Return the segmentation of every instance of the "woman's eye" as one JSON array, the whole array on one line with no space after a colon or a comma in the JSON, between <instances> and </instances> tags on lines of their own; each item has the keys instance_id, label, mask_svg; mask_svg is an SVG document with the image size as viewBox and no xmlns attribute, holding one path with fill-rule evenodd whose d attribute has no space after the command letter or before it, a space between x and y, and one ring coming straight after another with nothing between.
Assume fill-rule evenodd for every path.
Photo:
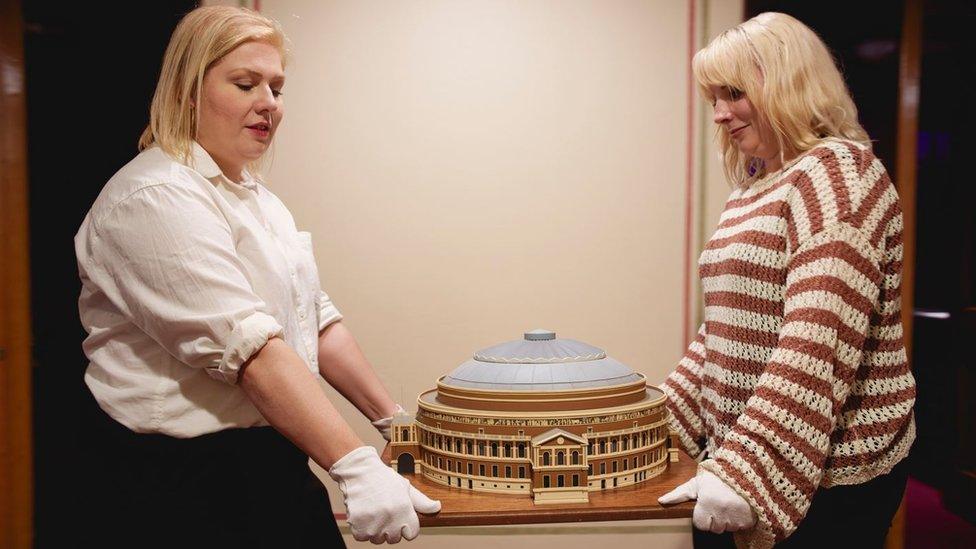
<instances>
[{"instance_id":1,"label":"woman's eye","mask_svg":"<svg viewBox=\"0 0 976 549\"><path fill-rule=\"evenodd\" d=\"M247 84L235 83L235 86L239 88L240 90L245 91L249 91L254 87L251 85Z\"/></svg>"},{"instance_id":2,"label":"woman's eye","mask_svg":"<svg viewBox=\"0 0 976 549\"><path fill-rule=\"evenodd\" d=\"M736 88L730 87L729 86L728 91L730 99L734 101L739 99L744 96L744 92Z\"/></svg>"},{"instance_id":3,"label":"woman's eye","mask_svg":"<svg viewBox=\"0 0 976 549\"><path fill-rule=\"evenodd\" d=\"M272 94L275 98L279 97L284 94L283 93L281 90L276 89L272 89Z\"/></svg>"}]
</instances>

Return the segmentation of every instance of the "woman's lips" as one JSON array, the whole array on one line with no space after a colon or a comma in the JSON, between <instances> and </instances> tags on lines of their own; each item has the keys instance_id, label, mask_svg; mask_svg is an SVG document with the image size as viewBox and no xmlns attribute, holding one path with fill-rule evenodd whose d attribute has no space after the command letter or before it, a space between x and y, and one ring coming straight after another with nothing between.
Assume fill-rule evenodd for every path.
<instances>
[{"instance_id":1,"label":"woman's lips","mask_svg":"<svg viewBox=\"0 0 976 549\"><path fill-rule=\"evenodd\" d=\"M745 128L749 127L750 125L751 124L747 124L736 128L735 129L730 131L730 136L735 136Z\"/></svg>"},{"instance_id":2,"label":"woman's lips","mask_svg":"<svg viewBox=\"0 0 976 549\"><path fill-rule=\"evenodd\" d=\"M256 125L252 126L247 126L247 128L254 134L259 137L267 137L270 133L270 128L266 126L260 125Z\"/></svg>"}]
</instances>

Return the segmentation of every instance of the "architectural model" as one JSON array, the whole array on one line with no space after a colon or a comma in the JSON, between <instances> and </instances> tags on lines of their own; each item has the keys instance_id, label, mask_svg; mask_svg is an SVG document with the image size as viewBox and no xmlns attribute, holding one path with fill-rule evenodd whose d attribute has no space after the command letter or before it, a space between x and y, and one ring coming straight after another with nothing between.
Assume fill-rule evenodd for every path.
<instances>
[{"instance_id":1,"label":"architectural model","mask_svg":"<svg viewBox=\"0 0 976 549\"><path fill-rule=\"evenodd\" d=\"M420 474L430 480L459 489L533 497L536 504L587 502L589 492L635 485L661 474L678 455L667 428L666 396L657 388L647 385L645 377L606 355L603 350L575 340L557 338L553 331L537 330L523 334L525 338L486 348L437 381L437 387L419 395L416 416L402 415L393 418L390 464L402 474Z\"/></svg>"}]
</instances>

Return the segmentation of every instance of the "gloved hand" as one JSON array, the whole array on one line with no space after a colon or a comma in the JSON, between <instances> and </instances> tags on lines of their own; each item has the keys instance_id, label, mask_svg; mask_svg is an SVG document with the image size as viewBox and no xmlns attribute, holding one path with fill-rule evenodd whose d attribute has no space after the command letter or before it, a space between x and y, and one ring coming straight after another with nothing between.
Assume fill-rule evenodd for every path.
<instances>
[{"instance_id":1,"label":"gloved hand","mask_svg":"<svg viewBox=\"0 0 976 549\"><path fill-rule=\"evenodd\" d=\"M440 502L429 498L411 486L409 482L380 460L375 448L363 445L340 458L329 470L329 474L338 484L343 494L347 513L347 521L356 541L370 540L374 544L399 542L401 537L411 540L417 537L420 528L417 512L428 514L440 511Z\"/></svg>"},{"instance_id":2,"label":"gloved hand","mask_svg":"<svg viewBox=\"0 0 976 549\"><path fill-rule=\"evenodd\" d=\"M693 525L700 530L721 533L728 531L737 531L752 528L756 522L756 518L748 502L711 472L699 468L698 475L657 499L663 505L674 504L697 499L693 514Z\"/></svg>"},{"instance_id":3,"label":"gloved hand","mask_svg":"<svg viewBox=\"0 0 976 549\"><path fill-rule=\"evenodd\" d=\"M394 416L401 414L405 414L407 412L398 404L396 404L396 408L394 412L393 416L379 419L378 419L370 423L380 432L380 434L388 443L391 439L391 424Z\"/></svg>"}]
</instances>

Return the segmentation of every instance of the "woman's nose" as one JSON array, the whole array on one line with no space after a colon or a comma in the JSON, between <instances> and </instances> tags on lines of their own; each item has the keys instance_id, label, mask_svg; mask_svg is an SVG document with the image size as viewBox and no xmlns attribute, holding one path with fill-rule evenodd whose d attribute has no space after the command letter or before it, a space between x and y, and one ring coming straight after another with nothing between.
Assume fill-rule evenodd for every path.
<instances>
[{"instance_id":1,"label":"woman's nose","mask_svg":"<svg viewBox=\"0 0 976 549\"><path fill-rule=\"evenodd\" d=\"M273 112L278 110L279 106L274 93L270 86L262 86L260 94L256 101L255 108L256 112L262 112L266 111Z\"/></svg>"},{"instance_id":2,"label":"woman's nose","mask_svg":"<svg viewBox=\"0 0 976 549\"><path fill-rule=\"evenodd\" d=\"M713 121L717 124L722 124L731 120L731 113L724 101L716 101L716 102L713 108Z\"/></svg>"}]
</instances>

